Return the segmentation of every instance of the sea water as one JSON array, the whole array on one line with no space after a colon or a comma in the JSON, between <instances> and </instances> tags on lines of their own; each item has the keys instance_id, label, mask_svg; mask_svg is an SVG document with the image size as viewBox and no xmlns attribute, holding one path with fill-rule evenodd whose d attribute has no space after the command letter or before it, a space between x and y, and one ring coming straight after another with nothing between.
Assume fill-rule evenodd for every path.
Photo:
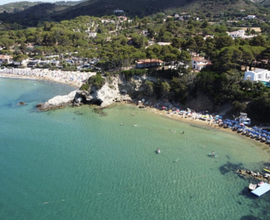
<instances>
[{"instance_id":1,"label":"sea water","mask_svg":"<svg viewBox=\"0 0 270 220\"><path fill-rule=\"evenodd\" d=\"M249 180L242 179L235 172L239 167L262 171L263 166L269 161L270 149L268 145L257 142L241 135L233 134L205 125L175 121L132 106L116 105L104 110L105 117L93 112L93 107L86 106L74 108L68 108L45 112L39 112L34 105L43 102L54 96L70 92L74 89L65 85L39 81L0 78L0 220L26 220L33 219L44 220L77 219L112 220L141 219L250 219L270 219L269 202L269 193L257 198L248 191ZM218 156L214 158L208 156L213 150ZM158 148L162 151L159 155L154 151ZM17 105L24 101L26 105Z\"/></svg>"}]
</instances>

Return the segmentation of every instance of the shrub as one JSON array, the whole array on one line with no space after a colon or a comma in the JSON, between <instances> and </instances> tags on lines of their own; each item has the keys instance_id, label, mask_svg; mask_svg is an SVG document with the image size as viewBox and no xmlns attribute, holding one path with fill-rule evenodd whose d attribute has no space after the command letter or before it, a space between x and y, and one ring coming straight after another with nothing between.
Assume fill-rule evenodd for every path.
<instances>
[{"instance_id":1,"label":"shrub","mask_svg":"<svg viewBox=\"0 0 270 220\"><path fill-rule=\"evenodd\" d=\"M89 87L90 86L94 86L97 88L95 89L100 89L105 83L105 79L99 74L94 75L96 76L91 76L88 80Z\"/></svg>"},{"instance_id":2,"label":"shrub","mask_svg":"<svg viewBox=\"0 0 270 220\"><path fill-rule=\"evenodd\" d=\"M87 84L83 84L80 89L81 90L89 90L89 85Z\"/></svg>"},{"instance_id":3,"label":"shrub","mask_svg":"<svg viewBox=\"0 0 270 220\"><path fill-rule=\"evenodd\" d=\"M132 70L127 70L120 72L125 75L126 79L129 80L132 76L136 75L141 76L147 74L147 69L130 69Z\"/></svg>"}]
</instances>

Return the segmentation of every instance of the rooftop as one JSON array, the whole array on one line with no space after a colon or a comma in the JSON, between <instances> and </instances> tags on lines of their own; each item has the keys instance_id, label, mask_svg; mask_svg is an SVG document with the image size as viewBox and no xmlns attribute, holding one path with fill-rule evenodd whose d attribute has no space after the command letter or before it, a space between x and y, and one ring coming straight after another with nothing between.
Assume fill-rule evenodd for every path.
<instances>
[{"instance_id":1,"label":"rooftop","mask_svg":"<svg viewBox=\"0 0 270 220\"><path fill-rule=\"evenodd\" d=\"M163 61L158 59L143 59L139 60L135 63L139 64L154 63L163 63Z\"/></svg>"},{"instance_id":2,"label":"rooftop","mask_svg":"<svg viewBox=\"0 0 270 220\"><path fill-rule=\"evenodd\" d=\"M269 71L265 69L256 69L252 72L258 73L266 71Z\"/></svg>"},{"instance_id":3,"label":"rooftop","mask_svg":"<svg viewBox=\"0 0 270 220\"><path fill-rule=\"evenodd\" d=\"M199 62L208 62L208 60L207 60L203 57L192 57L192 60Z\"/></svg>"}]
</instances>

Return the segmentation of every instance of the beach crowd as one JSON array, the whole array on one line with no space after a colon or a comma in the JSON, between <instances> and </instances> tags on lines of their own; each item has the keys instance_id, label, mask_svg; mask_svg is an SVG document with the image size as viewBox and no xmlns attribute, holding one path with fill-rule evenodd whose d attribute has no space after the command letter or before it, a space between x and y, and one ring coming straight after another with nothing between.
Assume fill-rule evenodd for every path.
<instances>
[{"instance_id":1,"label":"beach crowd","mask_svg":"<svg viewBox=\"0 0 270 220\"><path fill-rule=\"evenodd\" d=\"M3 69L0 69L0 77L9 77L30 78L46 80L47 80L68 84L76 87L80 87L83 83L87 81L89 77L96 74L97 73L91 72L67 71L56 70L40 69L36 69L26 68L22 69L14 68L7 68Z\"/></svg>"}]
</instances>

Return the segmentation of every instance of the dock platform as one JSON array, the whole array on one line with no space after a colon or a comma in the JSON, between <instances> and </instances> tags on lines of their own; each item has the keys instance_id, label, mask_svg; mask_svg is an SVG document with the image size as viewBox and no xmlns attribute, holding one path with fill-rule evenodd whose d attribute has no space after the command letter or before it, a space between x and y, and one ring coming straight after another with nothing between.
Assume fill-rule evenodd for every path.
<instances>
[{"instance_id":1,"label":"dock platform","mask_svg":"<svg viewBox=\"0 0 270 220\"><path fill-rule=\"evenodd\" d=\"M260 196L264 194L270 190L270 185L268 183L264 183L264 184L256 188L255 190L251 191L251 193L253 193L255 195L260 197Z\"/></svg>"}]
</instances>

